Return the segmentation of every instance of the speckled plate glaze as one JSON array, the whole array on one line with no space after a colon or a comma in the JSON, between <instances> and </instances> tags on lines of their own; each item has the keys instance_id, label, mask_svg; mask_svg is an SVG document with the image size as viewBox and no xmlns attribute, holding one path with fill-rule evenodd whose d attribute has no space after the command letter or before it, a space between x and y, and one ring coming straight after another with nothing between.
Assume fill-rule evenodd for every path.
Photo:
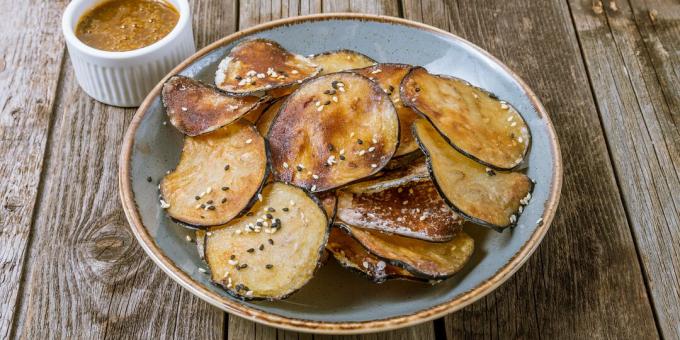
<instances>
[{"instance_id":1,"label":"speckled plate glaze","mask_svg":"<svg viewBox=\"0 0 680 340\"><path fill-rule=\"evenodd\" d=\"M275 21L233 34L203 49L174 69L170 74L181 74L212 83L217 64L239 40L254 37L273 39L292 51L306 55L330 50L352 49L384 62L405 63L424 66L431 72L457 76L493 92L516 107L528 122L533 136L532 146L528 159L528 175L536 181L533 198L522 214L517 227L502 233L483 228L467 228L477 243L475 254L463 270L454 277L434 286L406 281L393 281L378 285L329 261L318 273L312 281L287 300L247 302L234 299L209 282L209 278L197 269L205 266L197 253L194 244L186 241L185 236L194 233L169 219L159 205L157 183L167 170L174 168L178 161L182 144L182 135L169 124L162 125L167 119L160 101L161 83L150 93L137 112L127 132L122 149L119 178L121 199L132 230L145 251L169 276L202 299L230 313L271 326L300 331L326 333L366 333L404 327L427 321L458 310L488 294L511 276L531 255L547 232L557 206L562 180L562 167L557 138L547 113L534 94L521 79L496 59L478 47L450 33L418 23L389 17L352 14L331 14L306 16Z\"/></svg>"}]
</instances>

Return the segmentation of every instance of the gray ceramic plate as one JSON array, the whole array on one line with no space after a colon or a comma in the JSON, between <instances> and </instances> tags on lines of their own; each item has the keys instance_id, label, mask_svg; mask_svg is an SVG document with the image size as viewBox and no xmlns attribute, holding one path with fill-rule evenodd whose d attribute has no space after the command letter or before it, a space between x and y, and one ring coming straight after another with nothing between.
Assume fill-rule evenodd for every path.
<instances>
[{"instance_id":1,"label":"gray ceramic plate","mask_svg":"<svg viewBox=\"0 0 680 340\"><path fill-rule=\"evenodd\" d=\"M514 105L528 122L533 138L528 164L528 175L536 181L533 198L522 214L516 229L500 233L481 228L470 228L469 232L475 238L477 251L461 273L435 286L403 281L392 281L377 285L329 261L307 285L287 300L274 302L245 302L234 299L209 282L209 278L197 269L204 266L193 244L185 241L185 236L193 233L170 220L159 206L157 180L177 164L182 144L182 135L171 126L161 124L167 119L159 99L161 83L152 91L137 112L126 134L120 161L120 185L122 202L133 231L146 252L171 277L197 296L226 311L251 320L278 327L301 331L333 333L356 333L386 330L420 323L457 310L486 295L510 277L528 258L543 238L554 215L561 187L562 169L558 144L553 127L544 109L531 90L509 69L489 54L461 38L429 26L395 18L352 14L333 14L300 17L271 22L229 36L203 49L171 71L211 83L218 63L236 43L245 38L260 37L275 40L288 49L305 55L331 50L352 49L383 62L405 63L424 66L431 72L457 76L493 92ZM146 181L149 176L155 180L151 183Z\"/></svg>"}]
</instances>

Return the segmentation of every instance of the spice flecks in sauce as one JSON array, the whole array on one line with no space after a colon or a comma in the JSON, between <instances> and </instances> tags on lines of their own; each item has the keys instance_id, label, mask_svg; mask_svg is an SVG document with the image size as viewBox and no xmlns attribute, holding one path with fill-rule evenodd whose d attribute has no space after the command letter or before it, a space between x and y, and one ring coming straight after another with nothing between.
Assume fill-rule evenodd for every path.
<instances>
[{"instance_id":1,"label":"spice flecks in sauce","mask_svg":"<svg viewBox=\"0 0 680 340\"><path fill-rule=\"evenodd\" d=\"M76 37L88 46L101 50L119 52L133 50L148 46L160 40L171 32L179 20L179 13L174 7L165 1L143 0L110 0L94 7L81 16L76 28Z\"/></svg>"}]
</instances>

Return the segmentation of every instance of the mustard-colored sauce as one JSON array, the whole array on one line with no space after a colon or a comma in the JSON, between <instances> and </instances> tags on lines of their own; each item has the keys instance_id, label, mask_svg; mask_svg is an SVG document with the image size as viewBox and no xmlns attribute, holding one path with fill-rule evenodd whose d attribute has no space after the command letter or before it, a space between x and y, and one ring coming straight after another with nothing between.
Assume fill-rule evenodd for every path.
<instances>
[{"instance_id":1,"label":"mustard-colored sauce","mask_svg":"<svg viewBox=\"0 0 680 340\"><path fill-rule=\"evenodd\" d=\"M179 18L179 13L171 4L160 0L109 0L98 5L88 11L80 18L76 28L76 37L88 46L105 51L128 51L138 49L152 44L169 34L176 25Z\"/></svg>"}]
</instances>

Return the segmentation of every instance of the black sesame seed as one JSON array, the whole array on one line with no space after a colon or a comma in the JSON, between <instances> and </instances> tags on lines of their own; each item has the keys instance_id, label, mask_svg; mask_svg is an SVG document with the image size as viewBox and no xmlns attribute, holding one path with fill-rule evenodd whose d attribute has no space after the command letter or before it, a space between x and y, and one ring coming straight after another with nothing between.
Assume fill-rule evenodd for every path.
<instances>
[{"instance_id":1,"label":"black sesame seed","mask_svg":"<svg viewBox=\"0 0 680 340\"><path fill-rule=\"evenodd\" d=\"M328 145L328 150L330 151L334 151L334 146L331 144Z\"/></svg>"},{"instance_id":2,"label":"black sesame seed","mask_svg":"<svg viewBox=\"0 0 680 340\"><path fill-rule=\"evenodd\" d=\"M201 197L199 196L195 196L195 200L198 200L196 201L200 200Z\"/></svg>"},{"instance_id":3,"label":"black sesame seed","mask_svg":"<svg viewBox=\"0 0 680 340\"><path fill-rule=\"evenodd\" d=\"M221 203L226 203L227 202L227 198L223 198L221 201Z\"/></svg>"},{"instance_id":4,"label":"black sesame seed","mask_svg":"<svg viewBox=\"0 0 680 340\"><path fill-rule=\"evenodd\" d=\"M266 269L272 269L273 267L273 265L272 264L268 264L264 267L266 267Z\"/></svg>"},{"instance_id":5,"label":"black sesame seed","mask_svg":"<svg viewBox=\"0 0 680 340\"><path fill-rule=\"evenodd\" d=\"M230 187L224 186L220 189L224 191L226 191L230 189L228 188Z\"/></svg>"},{"instance_id":6,"label":"black sesame seed","mask_svg":"<svg viewBox=\"0 0 680 340\"><path fill-rule=\"evenodd\" d=\"M201 204L200 207L201 209L205 209L206 207L206 205L205 204Z\"/></svg>"},{"instance_id":7,"label":"black sesame seed","mask_svg":"<svg viewBox=\"0 0 680 340\"><path fill-rule=\"evenodd\" d=\"M265 215L267 219L272 219L273 217L273 215L268 213Z\"/></svg>"},{"instance_id":8,"label":"black sesame seed","mask_svg":"<svg viewBox=\"0 0 680 340\"><path fill-rule=\"evenodd\" d=\"M209 200L205 203L209 204L213 204L213 200Z\"/></svg>"},{"instance_id":9,"label":"black sesame seed","mask_svg":"<svg viewBox=\"0 0 680 340\"><path fill-rule=\"evenodd\" d=\"M224 169L225 171L230 169L230 165L228 164L224 166Z\"/></svg>"},{"instance_id":10,"label":"black sesame seed","mask_svg":"<svg viewBox=\"0 0 680 340\"><path fill-rule=\"evenodd\" d=\"M336 94L336 91L334 90L330 90L329 94L332 95Z\"/></svg>"},{"instance_id":11,"label":"black sesame seed","mask_svg":"<svg viewBox=\"0 0 680 340\"><path fill-rule=\"evenodd\" d=\"M212 211L216 209L215 206L214 206L210 205L212 206L208 206L208 210L211 210Z\"/></svg>"},{"instance_id":12,"label":"black sesame seed","mask_svg":"<svg viewBox=\"0 0 680 340\"><path fill-rule=\"evenodd\" d=\"M495 176L496 174L496 172L495 171L491 169L487 169L486 171L487 175L491 176Z\"/></svg>"},{"instance_id":13,"label":"black sesame seed","mask_svg":"<svg viewBox=\"0 0 680 340\"><path fill-rule=\"evenodd\" d=\"M420 92L420 88L416 87L415 90L416 92Z\"/></svg>"},{"instance_id":14,"label":"black sesame seed","mask_svg":"<svg viewBox=\"0 0 680 340\"><path fill-rule=\"evenodd\" d=\"M244 79L242 77L238 76L236 76L235 79L240 81L240 80Z\"/></svg>"},{"instance_id":15,"label":"black sesame seed","mask_svg":"<svg viewBox=\"0 0 680 340\"><path fill-rule=\"evenodd\" d=\"M256 250L253 248L249 248L247 251L247 252L252 253Z\"/></svg>"},{"instance_id":16,"label":"black sesame seed","mask_svg":"<svg viewBox=\"0 0 680 340\"><path fill-rule=\"evenodd\" d=\"M202 219L206 218L202 215L199 217Z\"/></svg>"},{"instance_id":17,"label":"black sesame seed","mask_svg":"<svg viewBox=\"0 0 680 340\"><path fill-rule=\"evenodd\" d=\"M345 160L346 159L344 155L340 155L339 158L341 160Z\"/></svg>"},{"instance_id":18,"label":"black sesame seed","mask_svg":"<svg viewBox=\"0 0 680 340\"><path fill-rule=\"evenodd\" d=\"M269 207L268 210L270 212L275 212L276 211L273 207Z\"/></svg>"},{"instance_id":19,"label":"black sesame seed","mask_svg":"<svg viewBox=\"0 0 680 340\"><path fill-rule=\"evenodd\" d=\"M392 85L389 85L389 92L393 92L395 89Z\"/></svg>"},{"instance_id":20,"label":"black sesame seed","mask_svg":"<svg viewBox=\"0 0 680 340\"><path fill-rule=\"evenodd\" d=\"M257 222L256 225L260 227L264 226L263 225L263 223L261 222Z\"/></svg>"},{"instance_id":21,"label":"black sesame seed","mask_svg":"<svg viewBox=\"0 0 680 340\"><path fill-rule=\"evenodd\" d=\"M264 250L265 247L262 243L259 247L260 252L261 251Z\"/></svg>"},{"instance_id":22,"label":"black sesame seed","mask_svg":"<svg viewBox=\"0 0 680 340\"><path fill-rule=\"evenodd\" d=\"M332 89L337 89L338 87L338 81L332 81L331 86L334 88Z\"/></svg>"},{"instance_id":23,"label":"black sesame seed","mask_svg":"<svg viewBox=\"0 0 680 340\"><path fill-rule=\"evenodd\" d=\"M289 210L289 208L285 207L281 209L285 212L288 212Z\"/></svg>"},{"instance_id":24,"label":"black sesame seed","mask_svg":"<svg viewBox=\"0 0 680 340\"><path fill-rule=\"evenodd\" d=\"M237 284L235 287L236 291L239 291L245 289L245 285L241 284Z\"/></svg>"},{"instance_id":25,"label":"black sesame seed","mask_svg":"<svg viewBox=\"0 0 680 340\"><path fill-rule=\"evenodd\" d=\"M246 216L252 216L253 214L253 212L248 212L247 211Z\"/></svg>"},{"instance_id":26,"label":"black sesame seed","mask_svg":"<svg viewBox=\"0 0 680 340\"><path fill-rule=\"evenodd\" d=\"M268 239L268 243L271 245L274 245L274 243L273 239Z\"/></svg>"},{"instance_id":27,"label":"black sesame seed","mask_svg":"<svg viewBox=\"0 0 680 340\"><path fill-rule=\"evenodd\" d=\"M241 270L239 269L244 269L248 267L249 266L245 263L240 265L236 268L238 269Z\"/></svg>"},{"instance_id":28,"label":"black sesame seed","mask_svg":"<svg viewBox=\"0 0 680 340\"><path fill-rule=\"evenodd\" d=\"M282 221L278 218L276 218L275 221L276 224L280 224L281 222Z\"/></svg>"},{"instance_id":29,"label":"black sesame seed","mask_svg":"<svg viewBox=\"0 0 680 340\"><path fill-rule=\"evenodd\" d=\"M325 94L329 95L331 91L332 90L325 90L324 93Z\"/></svg>"},{"instance_id":30,"label":"black sesame seed","mask_svg":"<svg viewBox=\"0 0 680 340\"><path fill-rule=\"evenodd\" d=\"M302 167L298 165L297 167L296 165L296 170L298 171L302 171Z\"/></svg>"},{"instance_id":31,"label":"black sesame seed","mask_svg":"<svg viewBox=\"0 0 680 340\"><path fill-rule=\"evenodd\" d=\"M363 144L363 140L359 139L358 138L357 142L359 145Z\"/></svg>"},{"instance_id":32,"label":"black sesame seed","mask_svg":"<svg viewBox=\"0 0 680 340\"><path fill-rule=\"evenodd\" d=\"M324 101L324 105L328 105L332 102L328 100L325 102Z\"/></svg>"},{"instance_id":33,"label":"black sesame seed","mask_svg":"<svg viewBox=\"0 0 680 340\"><path fill-rule=\"evenodd\" d=\"M153 178L152 180L152 177L147 177L146 181L147 179L147 182L152 182Z\"/></svg>"}]
</instances>

